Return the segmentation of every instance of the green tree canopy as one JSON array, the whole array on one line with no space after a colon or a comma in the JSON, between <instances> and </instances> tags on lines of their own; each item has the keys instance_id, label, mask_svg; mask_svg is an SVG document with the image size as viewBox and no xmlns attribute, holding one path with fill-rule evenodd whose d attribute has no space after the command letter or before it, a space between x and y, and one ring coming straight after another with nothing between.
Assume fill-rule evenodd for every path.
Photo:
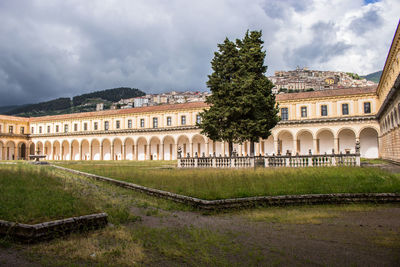
<instances>
[{"instance_id":1,"label":"green tree canopy","mask_svg":"<svg viewBox=\"0 0 400 267\"><path fill-rule=\"evenodd\" d=\"M263 49L262 35L261 31L247 31L243 40L237 40L233 42L226 38L223 44L218 44L219 51L215 53L211 64L213 72L209 77L207 84L213 94L207 98L206 102L210 104L210 108L201 113L202 120L199 125L202 129L202 134L204 134L214 141L225 141L229 143L229 153L232 154L232 147L233 143L241 143L249 140L252 144L251 148L254 148L254 142L256 142L261 138L266 139L271 134L270 130L275 126L279 119L277 115L278 111L275 101L275 98L271 91L273 85L265 75L267 68L264 63L266 53Z\"/></svg>"}]
</instances>

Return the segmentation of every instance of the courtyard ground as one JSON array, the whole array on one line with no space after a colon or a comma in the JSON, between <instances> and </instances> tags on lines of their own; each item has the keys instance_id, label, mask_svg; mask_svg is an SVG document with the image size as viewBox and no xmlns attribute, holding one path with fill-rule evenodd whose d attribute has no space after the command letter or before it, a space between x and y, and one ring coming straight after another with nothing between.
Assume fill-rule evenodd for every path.
<instances>
[{"instance_id":1,"label":"courtyard ground","mask_svg":"<svg viewBox=\"0 0 400 267\"><path fill-rule=\"evenodd\" d=\"M32 245L20 245L2 239L0 243L0 265L9 266L76 266L99 265L130 266L134 265L157 266L168 266L185 265L194 266L291 265L328 266L379 265L395 266L400 264L400 204L376 205L372 204L282 207L249 209L216 214L212 213L205 214L182 205L159 199L83 177L79 177L57 170L57 175L64 179L67 187L74 187L99 209L107 211L110 215L110 225L105 229L81 235L75 234L64 238Z\"/></svg>"}]
</instances>

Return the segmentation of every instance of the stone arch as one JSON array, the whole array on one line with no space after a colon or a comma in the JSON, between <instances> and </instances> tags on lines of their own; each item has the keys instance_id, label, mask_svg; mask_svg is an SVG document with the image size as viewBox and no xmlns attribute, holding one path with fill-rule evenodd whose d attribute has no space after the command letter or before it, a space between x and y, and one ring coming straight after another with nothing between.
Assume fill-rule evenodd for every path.
<instances>
[{"instance_id":1,"label":"stone arch","mask_svg":"<svg viewBox=\"0 0 400 267\"><path fill-rule=\"evenodd\" d=\"M160 138L156 136L154 136L150 138L149 143L150 156L150 160L160 160L161 158L160 154L161 144Z\"/></svg>"},{"instance_id":2,"label":"stone arch","mask_svg":"<svg viewBox=\"0 0 400 267\"><path fill-rule=\"evenodd\" d=\"M310 149L313 154L314 154L318 151L315 151L313 141L314 137L312 132L311 131L306 129L301 129L303 130L298 131L296 135L296 146L297 153L301 155L305 155L309 154Z\"/></svg>"},{"instance_id":3,"label":"stone arch","mask_svg":"<svg viewBox=\"0 0 400 267\"><path fill-rule=\"evenodd\" d=\"M112 156L111 160L122 160L123 158L123 143L121 139L119 138L114 138L112 142L113 147Z\"/></svg>"},{"instance_id":4,"label":"stone arch","mask_svg":"<svg viewBox=\"0 0 400 267\"><path fill-rule=\"evenodd\" d=\"M29 154L31 155L35 155L36 154L35 151L35 143L31 142L33 143L30 143L29 150Z\"/></svg>"},{"instance_id":5,"label":"stone arch","mask_svg":"<svg viewBox=\"0 0 400 267\"><path fill-rule=\"evenodd\" d=\"M277 134L278 146L278 150L282 155L286 155L288 152L293 154L294 150L293 143L293 135L290 131L286 130L282 130Z\"/></svg>"},{"instance_id":6,"label":"stone arch","mask_svg":"<svg viewBox=\"0 0 400 267\"><path fill-rule=\"evenodd\" d=\"M46 155L46 160L50 160L52 157L52 147L51 142L47 140L48 141L45 141L44 145L44 149L43 154Z\"/></svg>"},{"instance_id":7,"label":"stone arch","mask_svg":"<svg viewBox=\"0 0 400 267\"><path fill-rule=\"evenodd\" d=\"M7 141L5 147L6 149L5 156L6 154L5 159L8 160L13 160L17 159L17 155L16 153L15 146L16 146L14 141Z\"/></svg>"},{"instance_id":8,"label":"stone arch","mask_svg":"<svg viewBox=\"0 0 400 267\"><path fill-rule=\"evenodd\" d=\"M97 139L92 139L91 142L92 151L92 155L90 155L90 158L93 160L101 160L101 151L100 146L101 148L100 141Z\"/></svg>"},{"instance_id":9,"label":"stone arch","mask_svg":"<svg viewBox=\"0 0 400 267\"><path fill-rule=\"evenodd\" d=\"M148 159L150 154L148 150L148 145L147 141L145 137L139 137L137 140L136 149L137 147L137 159L140 160L144 160Z\"/></svg>"},{"instance_id":10,"label":"stone arch","mask_svg":"<svg viewBox=\"0 0 400 267\"><path fill-rule=\"evenodd\" d=\"M61 160L61 146L59 141L57 140L53 142L53 160Z\"/></svg>"},{"instance_id":11,"label":"stone arch","mask_svg":"<svg viewBox=\"0 0 400 267\"><path fill-rule=\"evenodd\" d=\"M180 135L177 139L177 143L178 147L180 147L182 155L186 157L189 152L190 155L190 142L188 136L184 135Z\"/></svg>"},{"instance_id":12,"label":"stone arch","mask_svg":"<svg viewBox=\"0 0 400 267\"><path fill-rule=\"evenodd\" d=\"M343 128L338 131L338 136L339 152L346 153L355 153L356 133L352 128L346 128Z\"/></svg>"},{"instance_id":13,"label":"stone arch","mask_svg":"<svg viewBox=\"0 0 400 267\"><path fill-rule=\"evenodd\" d=\"M368 158L378 158L379 156L379 148L378 135L378 131L373 127L364 127L360 132L359 137L360 135L360 151L361 157Z\"/></svg>"},{"instance_id":14,"label":"stone arch","mask_svg":"<svg viewBox=\"0 0 400 267\"><path fill-rule=\"evenodd\" d=\"M4 160L5 158L4 159L5 155L5 149L4 144L0 139L0 160Z\"/></svg>"},{"instance_id":15,"label":"stone arch","mask_svg":"<svg viewBox=\"0 0 400 267\"><path fill-rule=\"evenodd\" d=\"M72 139L71 146L71 160L80 160L80 144L78 140L74 139L73 141Z\"/></svg>"},{"instance_id":16,"label":"stone arch","mask_svg":"<svg viewBox=\"0 0 400 267\"><path fill-rule=\"evenodd\" d=\"M36 149L35 154L42 155L44 154L44 146L42 142L40 141L38 141L35 146Z\"/></svg>"},{"instance_id":17,"label":"stone arch","mask_svg":"<svg viewBox=\"0 0 400 267\"><path fill-rule=\"evenodd\" d=\"M317 144L317 152L315 153L322 154L331 154L332 152L337 150L337 148L335 148L334 141L334 135L333 131L327 128L323 128L323 129L318 130L316 134Z\"/></svg>"},{"instance_id":18,"label":"stone arch","mask_svg":"<svg viewBox=\"0 0 400 267\"><path fill-rule=\"evenodd\" d=\"M164 148L164 160L172 160L177 158L176 155L175 146L176 148L175 142L172 136L168 135L166 136L164 136L162 140Z\"/></svg>"},{"instance_id":19,"label":"stone arch","mask_svg":"<svg viewBox=\"0 0 400 267\"><path fill-rule=\"evenodd\" d=\"M196 155L196 152L199 157L206 153L206 142L205 137L199 134L195 134L197 135L193 135L191 140L191 144L193 147L192 156Z\"/></svg>"},{"instance_id":20,"label":"stone arch","mask_svg":"<svg viewBox=\"0 0 400 267\"><path fill-rule=\"evenodd\" d=\"M63 140L61 144L61 160L71 160L70 150L70 146L68 141L67 140Z\"/></svg>"},{"instance_id":21,"label":"stone arch","mask_svg":"<svg viewBox=\"0 0 400 267\"><path fill-rule=\"evenodd\" d=\"M271 155L277 152L275 151L274 150L274 137L272 134L265 140L264 141L264 154L267 155Z\"/></svg>"},{"instance_id":22,"label":"stone arch","mask_svg":"<svg viewBox=\"0 0 400 267\"><path fill-rule=\"evenodd\" d=\"M17 155L18 154L17 158L20 159L27 159L27 146L26 142L19 142L17 146L18 147L18 151Z\"/></svg>"},{"instance_id":23,"label":"stone arch","mask_svg":"<svg viewBox=\"0 0 400 267\"><path fill-rule=\"evenodd\" d=\"M81 148L81 159L84 160L91 160L90 149L90 144L88 140L87 139L83 139L80 144Z\"/></svg>"},{"instance_id":24,"label":"stone arch","mask_svg":"<svg viewBox=\"0 0 400 267\"><path fill-rule=\"evenodd\" d=\"M102 147L102 159L105 160L112 160L111 151L111 141L109 139L105 138L102 141L101 145Z\"/></svg>"},{"instance_id":25,"label":"stone arch","mask_svg":"<svg viewBox=\"0 0 400 267\"><path fill-rule=\"evenodd\" d=\"M135 155L135 143L133 139L129 137L128 137L124 139L125 153L125 159L128 160L133 160Z\"/></svg>"}]
</instances>

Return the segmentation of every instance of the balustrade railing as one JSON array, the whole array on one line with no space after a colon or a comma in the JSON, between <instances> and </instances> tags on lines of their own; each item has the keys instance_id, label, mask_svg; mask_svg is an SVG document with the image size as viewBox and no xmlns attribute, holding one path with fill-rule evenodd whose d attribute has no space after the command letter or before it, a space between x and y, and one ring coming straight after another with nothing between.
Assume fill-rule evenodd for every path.
<instances>
[{"instance_id":1,"label":"balustrade railing","mask_svg":"<svg viewBox=\"0 0 400 267\"><path fill-rule=\"evenodd\" d=\"M251 156L240 156L226 157L218 156L220 157L213 156L205 157L204 154L201 158L196 155L195 157L178 157L178 168L240 168L263 167L314 167L337 166L360 166L360 153L349 154L349 153L344 154L340 153L341 154L299 155L291 156L293 155Z\"/></svg>"}]
</instances>

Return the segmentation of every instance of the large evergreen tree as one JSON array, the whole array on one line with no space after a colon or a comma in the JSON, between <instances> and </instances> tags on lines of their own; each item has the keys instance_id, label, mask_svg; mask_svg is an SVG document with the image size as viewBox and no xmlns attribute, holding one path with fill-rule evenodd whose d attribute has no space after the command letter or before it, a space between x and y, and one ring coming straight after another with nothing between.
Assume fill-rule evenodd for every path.
<instances>
[{"instance_id":1,"label":"large evergreen tree","mask_svg":"<svg viewBox=\"0 0 400 267\"><path fill-rule=\"evenodd\" d=\"M215 55L211 63L213 72L209 77L207 84L213 94L205 101L210 104L210 108L201 113L202 120L199 125L202 129L202 133L214 141L227 141L229 144L229 153L231 156L233 143L241 143L245 141L251 141L251 153L254 154L254 142L256 142L261 138L266 139L271 134L270 130L275 126L279 119L277 115L278 111L276 107L274 94L272 95L271 90L273 86L265 75L267 67L264 65L265 53L262 46L261 31L248 31L242 41L237 39L235 43L225 39L224 43L218 45L219 51Z\"/></svg>"}]
</instances>

